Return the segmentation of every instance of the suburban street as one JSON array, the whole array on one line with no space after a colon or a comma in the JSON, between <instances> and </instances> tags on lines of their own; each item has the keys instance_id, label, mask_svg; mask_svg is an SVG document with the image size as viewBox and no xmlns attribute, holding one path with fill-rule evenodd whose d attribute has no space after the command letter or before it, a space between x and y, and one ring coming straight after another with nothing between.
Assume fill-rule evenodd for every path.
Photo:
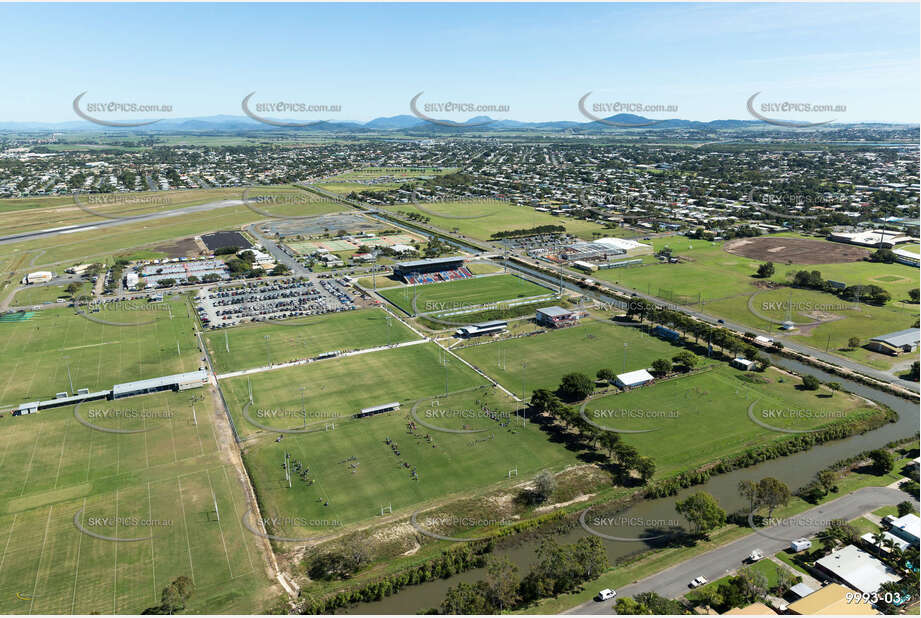
<instances>
[{"instance_id":1,"label":"suburban street","mask_svg":"<svg viewBox=\"0 0 921 618\"><path fill-rule=\"evenodd\" d=\"M616 590L618 597L632 597L643 592L653 591L668 598L678 598L689 591L688 583L699 575L714 581L743 566L743 560L755 549L761 549L767 557L787 548L793 538L809 537L826 528L829 521L837 519L851 520L882 506L893 505L910 498L905 492L893 488L881 487L867 487L794 516L780 525L765 529L762 534L753 533L719 548L698 556L632 584ZM600 602L590 601L567 611L568 614L613 614L612 602ZM917 509L918 503L912 499Z\"/></svg>"}]
</instances>

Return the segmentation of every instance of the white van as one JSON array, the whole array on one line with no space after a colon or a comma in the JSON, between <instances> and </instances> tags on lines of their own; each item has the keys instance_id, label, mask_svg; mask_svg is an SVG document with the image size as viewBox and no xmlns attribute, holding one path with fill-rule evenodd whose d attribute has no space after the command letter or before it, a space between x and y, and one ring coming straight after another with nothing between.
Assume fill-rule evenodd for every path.
<instances>
[{"instance_id":1,"label":"white van","mask_svg":"<svg viewBox=\"0 0 921 618\"><path fill-rule=\"evenodd\" d=\"M596 595L595 600L598 601L604 601L609 600L615 597L617 592L611 589L603 589Z\"/></svg>"}]
</instances>

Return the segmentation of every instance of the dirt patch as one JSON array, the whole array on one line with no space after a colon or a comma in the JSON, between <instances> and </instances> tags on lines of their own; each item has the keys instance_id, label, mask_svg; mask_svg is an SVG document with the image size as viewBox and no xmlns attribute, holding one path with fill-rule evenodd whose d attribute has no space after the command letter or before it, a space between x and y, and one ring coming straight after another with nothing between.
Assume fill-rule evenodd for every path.
<instances>
[{"instance_id":1,"label":"dirt patch","mask_svg":"<svg viewBox=\"0 0 921 618\"><path fill-rule=\"evenodd\" d=\"M158 245L152 248L153 251L164 253L171 257L198 257L202 252L201 245L193 238L187 238L168 243Z\"/></svg>"},{"instance_id":2,"label":"dirt patch","mask_svg":"<svg viewBox=\"0 0 921 618\"><path fill-rule=\"evenodd\" d=\"M722 248L729 253L756 260L792 264L827 264L860 261L869 254L869 250L861 247L815 239L776 237L759 237L755 238L738 239L726 242Z\"/></svg>"}]
</instances>

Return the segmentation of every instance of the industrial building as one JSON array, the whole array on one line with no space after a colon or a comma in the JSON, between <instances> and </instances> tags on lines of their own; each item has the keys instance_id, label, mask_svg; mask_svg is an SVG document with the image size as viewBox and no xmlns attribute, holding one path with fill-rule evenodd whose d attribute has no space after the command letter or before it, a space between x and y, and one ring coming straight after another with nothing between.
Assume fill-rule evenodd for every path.
<instances>
[{"instance_id":1,"label":"industrial building","mask_svg":"<svg viewBox=\"0 0 921 618\"><path fill-rule=\"evenodd\" d=\"M895 356L899 355L905 352L914 352L918 347L921 336L921 329L915 328L911 328L875 337L870 339L867 347L878 352Z\"/></svg>"}]
</instances>

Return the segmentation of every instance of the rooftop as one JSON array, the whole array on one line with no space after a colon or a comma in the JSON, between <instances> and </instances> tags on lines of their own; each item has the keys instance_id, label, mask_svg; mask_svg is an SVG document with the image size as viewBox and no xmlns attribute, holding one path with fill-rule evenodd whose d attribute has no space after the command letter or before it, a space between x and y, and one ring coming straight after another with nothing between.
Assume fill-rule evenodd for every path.
<instances>
[{"instance_id":1,"label":"rooftop","mask_svg":"<svg viewBox=\"0 0 921 618\"><path fill-rule=\"evenodd\" d=\"M890 345L898 347L906 345L917 344L921 338L921 329L915 328L910 328L871 338L871 341L881 341Z\"/></svg>"},{"instance_id":2,"label":"rooftop","mask_svg":"<svg viewBox=\"0 0 921 618\"><path fill-rule=\"evenodd\" d=\"M849 545L817 561L816 564L823 568L858 591L871 594L876 592L882 584L900 579L893 570L870 554L852 545Z\"/></svg>"}]
</instances>

